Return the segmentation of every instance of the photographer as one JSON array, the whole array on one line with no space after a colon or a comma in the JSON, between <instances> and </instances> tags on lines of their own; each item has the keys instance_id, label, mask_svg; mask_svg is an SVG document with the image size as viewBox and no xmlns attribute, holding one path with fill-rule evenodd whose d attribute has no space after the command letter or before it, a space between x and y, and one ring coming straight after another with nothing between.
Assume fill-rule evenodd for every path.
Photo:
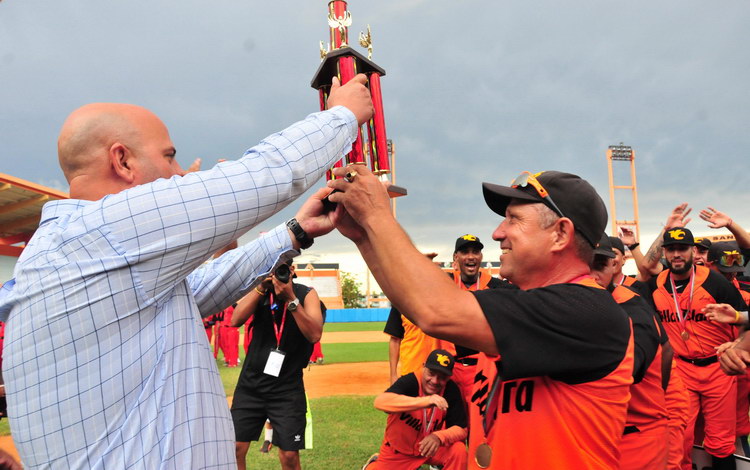
<instances>
[{"instance_id":1,"label":"photographer","mask_svg":"<svg viewBox=\"0 0 750 470\"><path fill-rule=\"evenodd\" d=\"M314 289L300 284L293 284L294 267L284 264L258 286L238 302L232 317L232 326L240 326L251 318L253 335L234 395L231 411L236 433L236 453L238 468L245 469L245 461L250 441L257 441L267 418L273 426L273 445L278 448L281 468L285 470L300 469L299 450L305 448L306 402L302 371L307 364L315 342L320 339L325 316L325 309Z\"/></svg>"}]
</instances>

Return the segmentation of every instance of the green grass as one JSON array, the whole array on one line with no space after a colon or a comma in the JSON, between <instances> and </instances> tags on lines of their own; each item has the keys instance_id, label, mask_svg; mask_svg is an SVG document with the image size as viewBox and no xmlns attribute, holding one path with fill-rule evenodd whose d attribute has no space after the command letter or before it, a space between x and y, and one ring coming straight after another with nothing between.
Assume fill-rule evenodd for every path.
<instances>
[{"instance_id":1,"label":"green grass","mask_svg":"<svg viewBox=\"0 0 750 470\"><path fill-rule=\"evenodd\" d=\"M313 415L314 449L300 451L301 466L306 470L356 469L362 466L368 457L379 450L386 422L386 414L373 409L373 396L345 396L341 397L327 397L310 400ZM279 468L278 453L274 450L267 454L259 453L261 442L253 442L250 447L247 460L247 468L253 470L275 470Z\"/></svg>"},{"instance_id":2,"label":"green grass","mask_svg":"<svg viewBox=\"0 0 750 470\"><path fill-rule=\"evenodd\" d=\"M324 356L325 364L356 362L388 361L388 343L384 342L382 343L339 343L323 344L322 347Z\"/></svg>"},{"instance_id":3,"label":"green grass","mask_svg":"<svg viewBox=\"0 0 750 470\"><path fill-rule=\"evenodd\" d=\"M0 422L0 436L3 436L10 435L10 430L9 423L8 419L2 419Z\"/></svg>"},{"instance_id":4,"label":"green grass","mask_svg":"<svg viewBox=\"0 0 750 470\"><path fill-rule=\"evenodd\" d=\"M323 332L357 331L383 331L386 322L345 322L343 323L325 323Z\"/></svg>"}]
</instances>

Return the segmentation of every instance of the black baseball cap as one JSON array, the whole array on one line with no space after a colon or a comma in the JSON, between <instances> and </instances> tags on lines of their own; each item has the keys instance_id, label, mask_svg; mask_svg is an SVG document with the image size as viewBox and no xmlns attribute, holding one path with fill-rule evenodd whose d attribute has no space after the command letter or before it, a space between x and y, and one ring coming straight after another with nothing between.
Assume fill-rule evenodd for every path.
<instances>
[{"instance_id":1,"label":"black baseball cap","mask_svg":"<svg viewBox=\"0 0 750 470\"><path fill-rule=\"evenodd\" d=\"M481 251L485 246L480 242L479 238L474 235L469 234L465 234L457 239L455 245L454 253L459 251L469 245L474 245L478 246Z\"/></svg>"},{"instance_id":2,"label":"black baseball cap","mask_svg":"<svg viewBox=\"0 0 750 470\"><path fill-rule=\"evenodd\" d=\"M694 246L705 249L710 249L711 245L712 247L712 242L709 238L705 237L698 237L694 239Z\"/></svg>"},{"instance_id":3,"label":"black baseball cap","mask_svg":"<svg viewBox=\"0 0 750 470\"><path fill-rule=\"evenodd\" d=\"M684 245L695 246L694 238L692 233L689 229L682 227L678 227L664 232L662 246L679 245Z\"/></svg>"},{"instance_id":4,"label":"black baseball cap","mask_svg":"<svg viewBox=\"0 0 750 470\"><path fill-rule=\"evenodd\" d=\"M557 213L561 213L572 221L575 228L589 243L592 247L596 246L605 230L608 217L606 207L600 196L588 182L576 175L557 171L545 171L533 175L548 193L548 197L542 197L534 186L530 184L514 187L483 182L483 191L485 200L489 208L504 218L508 204L514 199L527 202L542 203Z\"/></svg>"},{"instance_id":5,"label":"black baseball cap","mask_svg":"<svg viewBox=\"0 0 750 470\"><path fill-rule=\"evenodd\" d=\"M425 362L425 367L435 371L443 373L448 376L452 376L455 361L454 356L447 351L442 349L436 349L429 354Z\"/></svg>"},{"instance_id":6,"label":"black baseball cap","mask_svg":"<svg viewBox=\"0 0 750 470\"><path fill-rule=\"evenodd\" d=\"M736 241L727 241L725 242L718 242L711 245L707 259L716 266L721 273L744 272L745 258L740 250ZM731 264L727 267L727 261Z\"/></svg>"},{"instance_id":7,"label":"black baseball cap","mask_svg":"<svg viewBox=\"0 0 750 470\"><path fill-rule=\"evenodd\" d=\"M620 253L624 254L625 253L625 249L624 244L620 238L619 237L609 236L609 240L612 248L616 249L620 251Z\"/></svg>"},{"instance_id":8,"label":"black baseball cap","mask_svg":"<svg viewBox=\"0 0 750 470\"><path fill-rule=\"evenodd\" d=\"M612 237L610 237L605 234L603 234L598 244L594 248L594 255L600 255L604 256L608 258L615 258L616 254L613 249L611 241Z\"/></svg>"}]
</instances>

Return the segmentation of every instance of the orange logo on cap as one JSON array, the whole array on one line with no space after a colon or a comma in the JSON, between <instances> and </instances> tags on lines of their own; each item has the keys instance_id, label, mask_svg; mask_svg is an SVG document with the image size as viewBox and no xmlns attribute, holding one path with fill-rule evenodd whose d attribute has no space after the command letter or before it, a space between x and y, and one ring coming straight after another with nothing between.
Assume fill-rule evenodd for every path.
<instances>
[{"instance_id":1,"label":"orange logo on cap","mask_svg":"<svg viewBox=\"0 0 750 470\"><path fill-rule=\"evenodd\" d=\"M450 363L450 360L448 356L439 353L436 355L436 359L439 364L445 367L448 367Z\"/></svg>"},{"instance_id":2,"label":"orange logo on cap","mask_svg":"<svg viewBox=\"0 0 750 470\"><path fill-rule=\"evenodd\" d=\"M674 229L667 232L669 233L671 238L675 240L681 240L685 238L686 233L684 230L678 229Z\"/></svg>"}]
</instances>

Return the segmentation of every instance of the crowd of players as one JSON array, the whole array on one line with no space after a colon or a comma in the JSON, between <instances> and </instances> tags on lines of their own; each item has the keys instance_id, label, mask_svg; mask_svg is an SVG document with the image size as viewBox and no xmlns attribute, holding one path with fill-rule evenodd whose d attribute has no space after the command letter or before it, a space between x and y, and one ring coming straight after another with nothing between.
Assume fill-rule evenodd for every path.
<instances>
[{"instance_id":1,"label":"crowd of players","mask_svg":"<svg viewBox=\"0 0 750 470\"><path fill-rule=\"evenodd\" d=\"M606 289L629 316L633 331L632 380L622 435L612 468L631 469L690 469L693 443L702 445L713 458L713 469L734 468L735 445L740 442L742 454L750 455L747 438L750 432L748 379L743 362L733 349L747 319L747 304L750 299L750 279L743 276L750 251L750 235L725 214L709 207L699 214L713 229L727 228L736 240L712 243L709 238L694 238L687 226L690 209L684 203L673 210L662 231L644 256L631 230L625 229L620 237L602 235L593 252L590 275L598 285ZM428 335L394 307L383 331L391 336L390 361L392 387L376 400L376 407L390 414L382 448L363 468L413 468L426 462L448 469L466 469L466 447L455 447L455 440L441 435L452 427L478 429L465 423L471 408L481 410L472 417L486 420L487 403L479 400L484 383L476 366L484 354ZM483 243L474 235L458 237L453 257L454 273L450 276L460 288L471 291L514 287L511 283L490 277L487 271L481 269ZM451 388L454 384L463 398L460 416L445 416L443 424L415 431L425 424L425 410L435 409L437 400L426 391L429 377L438 374L445 384L438 394L455 405L457 400ZM533 388L516 383L514 394L502 394L501 411L532 412L534 405ZM426 399L398 409L381 405L385 397L394 393ZM521 468L521 464L499 465L482 460L488 458L475 449L471 468ZM629 253L639 270L638 276L627 276L621 271ZM431 428L442 444L441 452L426 446ZM450 368L435 367L434 355L450 358ZM549 462L552 468L570 468L565 464ZM421 380L421 387L404 388ZM449 435L466 439L455 430ZM542 444L538 452L548 452Z\"/></svg>"},{"instance_id":2,"label":"crowd of players","mask_svg":"<svg viewBox=\"0 0 750 470\"><path fill-rule=\"evenodd\" d=\"M58 143L59 162L69 184L71 199L46 203L38 228L0 292L0 321L6 322L2 367L13 439L25 466L49 468L235 468L246 441L257 439L270 412L297 409L295 418L272 423L283 468L300 468L296 449L304 448L304 393L300 394L301 372L322 332L324 312L314 292L279 280L279 269L334 228L354 243L388 299L408 322L390 321L402 365L414 354L421 354L409 370L392 371L393 385L375 400L376 407L390 414L385 436L373 468L409 468L425 461L448 468L543 469L689 468L691 444L701 441L718 469L732 468L735 436L747 434L747 368L750 358L750 336L739 331L747 319L747 305L733 272L742 271L750 244L746 232L726 215L709 207L699 215L714 228L725 227L734 234L738 246L712 245L692 238L685 203L672 211L662 234L642 257L631 233L616 241L604 237L608 211L593 187L579 176L555 171L523 173L508 186L483 183L485 204L503 219L491 235L502 247L500 282L479 274L481 242L470 234L457 239L453 280L418 251L392 214L388 193L380 179L361 164L332 169L335 179L311 196L288 222L212 260L212 255L290 203L318 181L352 145L357 131L374 112L364 76L360 74L342 87L334 77L326 109L268 137L237 160L223 162L208 170L188 172L179 167L167 128L152 112L134 105L95 103L78 108L64 122ZM230 411L201 320L236 303L231 319L239 324L254 316L253 337ZM638 263L640 285L620 273L626 245ZM0 465L19 468L7 455L0 455ZM408 335L426 334L419 348ZM279 390L275 381L283 377L288 389Z\"/></svg>"}]
</instances>

